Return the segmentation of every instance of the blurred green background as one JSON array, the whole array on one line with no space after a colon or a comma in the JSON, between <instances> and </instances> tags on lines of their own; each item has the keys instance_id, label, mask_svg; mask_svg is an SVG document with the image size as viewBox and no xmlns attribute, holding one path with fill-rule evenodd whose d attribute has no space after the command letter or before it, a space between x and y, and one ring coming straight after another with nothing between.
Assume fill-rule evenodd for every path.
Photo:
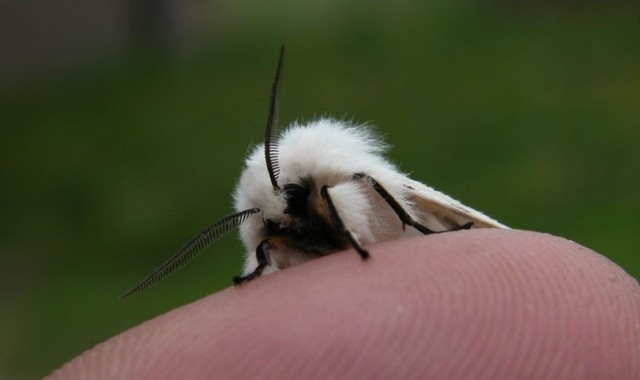
<instances>
[{"instance_id":1,"label":"blurred green background","mask_svg":"<svg viewBox=\"0 0 640 380\"><path fill-rule=\"evenodd\" d=\"M241 266L242 249L237 236L228 236L191 265L146 292L123 302L119 297L203 227L231 212L231 194L249 145L262 141L270 87L281 42L288 46L280 110L283 123L328 115L375 123L393 147L388 155L415 179L423 181L513 227L560 235L603 253L637 278L640 274L639 248L640 140L640 7L626 2L521 2L394 1L263 2L141 0L137 6L120 6L110 12L74 2L48 10L8 1L0 18L17 17L12 24L3 24L0 105L0 298L0 379L38 378L92 346L147 319L230 285Z\"/></svg>"}]
</instances>

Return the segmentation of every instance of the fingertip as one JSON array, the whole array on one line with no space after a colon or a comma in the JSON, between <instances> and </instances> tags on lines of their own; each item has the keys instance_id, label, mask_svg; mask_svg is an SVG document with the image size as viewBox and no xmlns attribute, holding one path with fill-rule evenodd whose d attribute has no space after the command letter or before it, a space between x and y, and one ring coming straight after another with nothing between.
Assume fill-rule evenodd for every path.
<instances>
[{"instance_id":1,"label":"fingertip","mask_svg":"<svg viewBox=\"0 0 640 380\"><path fill-rule=\"evenodd\" d=\"M231 288L177 309L126 332L84 354L54 374L53 378L99 377L102 373L117 374L117 378L135 377L302 378L500 378L595 378L640 379L640 320L640 291L637 282L612 262L594 252L562 238L531 232L490 229L474 229L367 246L373 259L364 266L353 249L256 279L242 287Z\"/></svg>"}]
</instances>

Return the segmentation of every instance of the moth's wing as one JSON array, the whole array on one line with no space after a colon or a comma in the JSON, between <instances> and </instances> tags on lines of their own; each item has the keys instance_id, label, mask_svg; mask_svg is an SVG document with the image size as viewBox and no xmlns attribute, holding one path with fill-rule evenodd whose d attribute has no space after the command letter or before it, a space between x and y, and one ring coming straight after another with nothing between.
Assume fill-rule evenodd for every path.
<instances>
[{"instance_id":1,"label":"moth's wing","mask_svg":"<svg viewBox=\"0 0 640 380\"><path fill-rule=\"evenodd\" d=\"M428 226L435 224L439 224L443 227L448 228L453 228L464 225L469 222L474 222L472 228L510 228L478 211L464 205L458 201L428 186L416 181L407 178L405 185L406 190L405 197L414 207L415 217L422 221Z\"/></svg>"}]
</instances>

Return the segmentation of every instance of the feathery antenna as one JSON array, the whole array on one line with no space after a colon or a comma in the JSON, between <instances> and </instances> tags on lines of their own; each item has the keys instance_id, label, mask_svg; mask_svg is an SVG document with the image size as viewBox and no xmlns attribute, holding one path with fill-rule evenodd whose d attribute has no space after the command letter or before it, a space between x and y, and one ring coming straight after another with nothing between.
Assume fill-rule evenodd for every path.
<instances>
[{"instance_id":1,"label":"feathery antenna","mask_svg":"<svg viewBox=\"0 0 640 380\"><path fill-rule=\"evenodd\" d=\"M271 182L275 191L280 189L277 182L280 170L278 159L278 146L279 124L279 90L285 49L283 44L280 49L279 61L277 66L275 79L272 87L270 104L265 137L265 155L266 163Z\"/></svg>"},{"instance_id":2,"label":"feathery antenna","mask_svg":"<svg viewBox=\"0 0 640 380\"><path fill-rule=\"evenodd\" d=\"M241 225L249 216L260 211L260 208L253 208L227 216L206 228L194 237L176 253L140 283L136 286L121 296L122 299L142 291L158 282L182 267L208 247L214 242L227 233Z\"/></svg>"}]
</instances>

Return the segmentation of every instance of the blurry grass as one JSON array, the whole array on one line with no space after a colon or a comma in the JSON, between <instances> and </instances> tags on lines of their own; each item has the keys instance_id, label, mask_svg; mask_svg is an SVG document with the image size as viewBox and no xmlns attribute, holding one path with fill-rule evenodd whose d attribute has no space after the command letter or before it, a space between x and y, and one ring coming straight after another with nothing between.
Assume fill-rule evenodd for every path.
<instances>
[{"instance_id":1,"label":"blurry grass","mask_svg":"<svg viewBox=\"0 0 640 380\"><path fill-rule=\"evenodd\" d=\"M413 176L514 227L561 235L605 254L637 278L640 274L638 219L640 144L640 70L637 42L640 38L636 9L597 7L530 9L468 7L454 3L421 5L405 2L389 10L379 3L368 8L330 3L333 11L294 8L280 3L265 14L240 3L225 4L213 47L189 59L159 61L123 57L92 71L81 71L51 84L1 95L0 120L4 137L0 141L0 272L1 316L0 378L38 377L87 348L150 317L229 285L231 277L239 272L242 249L236 237L224 238L192 265L143 294L122 302L119 297L201 228L231 211L231 193L249 144L261 141L278 45L284 41L288 48L282 100L282 118L284 122L325 114L374 122L394 147L389 155Z\"/></svg>"}]
</instances>

